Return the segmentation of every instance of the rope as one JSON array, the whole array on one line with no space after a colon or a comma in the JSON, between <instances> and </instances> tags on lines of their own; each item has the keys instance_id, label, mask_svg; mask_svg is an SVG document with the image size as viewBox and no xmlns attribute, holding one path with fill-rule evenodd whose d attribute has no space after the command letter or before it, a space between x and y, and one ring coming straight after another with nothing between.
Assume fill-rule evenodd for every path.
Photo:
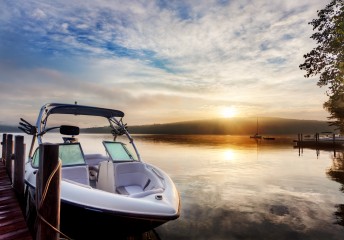
<instances>
[{"instance_id":1,"label":"rope","mask_svg":"<svg viewBox=\"0 0 344 240\"><path fill-rule=\"evenodd\" d=\"M37 216L46 224L55 231L64 237L59 239L64 239L73 240L58 229L56 228L45 219L40 213L40 211L42 207L46 197L47 193L49 189L52 178L53 178L58 170L62 165L61 161L59 160L57 165L50 175L47 181L46 185L42 194L41 200L39 205L37 209ZM36 185L36 196L38 196L37 193L38 189Z\"/></svg>"}]
</instances>

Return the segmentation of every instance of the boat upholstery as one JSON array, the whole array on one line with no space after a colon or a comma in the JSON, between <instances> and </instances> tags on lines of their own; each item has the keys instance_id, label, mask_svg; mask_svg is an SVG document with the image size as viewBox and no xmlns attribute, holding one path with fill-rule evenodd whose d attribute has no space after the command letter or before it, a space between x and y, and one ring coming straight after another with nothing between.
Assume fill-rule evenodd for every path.
<instances>
[{"instance_id":1,"label":"boat upholstery","mask_svg":"<svg viewBox=\"0 0 344 240\"><path fill-rule=\"evenodd\" d=\"M103 161L99 163L98 175L97 176L96 188L101 190L113 193L115 193L114 178L114 165L112 161Z\"/></svg>"},{"instance_id":2,"label":"boat upholstery","mask_svg":"<svg viewBox=\"0 0 344 240\"><path fill-rule=\"evenodd\" d=\"M101 154L86 154L84 155L86 163L90 166L93 167L98 168L99 163L106 160L110 160L110 158Z\"/></svg>"},{"instance_id":3,"label":"boat upholstery","mask_svg":"<svg viewBox=\"0 0 344 240\"><path fill-rule=\"evenodd\" d=\"M62 171L62 179L66 179L71 180L78 183L90 186L89 175L89 170L87 165L79 165L77 166L73 166L63 167L61 173Z\"/></svg>"},{"instance_id":4,"label":"boat upholstery","mask_svg":"<svg viewBox=\"0 0 344 240\"><path fill-rule=\"evenodd\" d=\"M127 195L131 197L143 197L151 194L163 192L163 187L161 181L151 170L146 167L146 165L141 162L127 162L125 163L118 163L114 165L115 188L116 192L120 194Z\"/></svg>"}]
</instances>

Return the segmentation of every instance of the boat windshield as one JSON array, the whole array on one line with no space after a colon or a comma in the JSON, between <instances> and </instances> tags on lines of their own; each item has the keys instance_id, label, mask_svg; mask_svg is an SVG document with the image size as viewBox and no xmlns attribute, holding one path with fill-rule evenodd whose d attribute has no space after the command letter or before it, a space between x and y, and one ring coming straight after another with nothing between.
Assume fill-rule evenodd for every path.
<instances>
[{"instance_id":1,"label":"boat windshield","mask_svg":"<svg viewBox=\"0 0 344 240\"><path fill-rule=\"evenodd\" d=\"M62 162L62 166L82 165L85 164L84 154L83 153L81 147L79 143L71 143L67 144L59 144L59 158L60 158ZM39 167L39 148L37 148L33 157L32 164L33 167Z\"/></svg>"},{"instance_id":2,"label":"boat windshield","mask_svg":"<svg viewBox=\"0 0 344 240\"><path fill-rule=\"evenodd\" d=\"M113 161L130 161L137 160L130 152L123 143L119 142L103 141L103 143L107 152Z\"/></svg>"}]
</instances>

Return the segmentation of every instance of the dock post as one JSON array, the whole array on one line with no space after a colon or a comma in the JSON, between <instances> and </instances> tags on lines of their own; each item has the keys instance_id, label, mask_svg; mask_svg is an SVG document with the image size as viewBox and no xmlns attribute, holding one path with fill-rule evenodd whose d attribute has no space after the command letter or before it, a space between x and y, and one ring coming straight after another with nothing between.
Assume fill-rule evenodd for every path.
<instances>
[{"instance_id":1,"label":"dock post","mask_svg":"<svg viewBox=\"0 0 344 240\"><path fill-rule=\"evenodd\" d=\"M317 157L318 157L320 153L319 148L319 136L320 138L319 133L316 133L316 140L315 138L316 142L315 146L316 144Z\"/></svg>"},{"instance_id":2,"label":"dock post","mask_svg":"<svg viewBox=\"0 0 344 240\"><path fill-rule=\"evenodd\" d=\"M297 148L298 146L299 156L301 156L301 146L300 137L300 133L298 133Z\"/></svg>"},{"instance_id":3,"label":"dock post","mask_svg":"<svg viewBox=\"0 0 344 240\"><path fill-rule=\"evenodd\" d=\"M25 150L24 137L22 136L15 136L15 153L14 168L13 183L13 187L17 194L20 201L22 201L22 200L24 196L24 175L25 155Z\"/></svg>"},{"instance_id":4,"label":"dock post","mask_svg":"<svg viewBox=\"0 0 344 240\"><path fill-rule=\"evenodd\" d=\"M6 155L6 147L7 149L6 145L7 139L7 134L3 133L3 136L1 144L2 146L2 160L1 158L2 163L5 163Z\"/></svg>"},{"instance_id":5,"label":"dock post","mask_svg":"<svg viewBox=\"0 0 344 240\"><path fill-rule=\"evenodd\" d=\"M11 134L7 134L6 149L6 162L5 160L6 171L8 175L10 178L11 182L13 181L12 176L12 163L13 145L13 138L12 140L13 135Z\"/></svg>"},{"instance_id":6,"label":"dock post","mask_svg":"<svg viewBox=\"0 0 344 240\"><path fill-rule=\"evenodd\" d=\"M39 164L39 169L37 177L37 195L36 200L38 224L37 228L36 237L37 240L55 240L59 239L59 233L58 231L60 223L60 187L61 171L61 167L58 154L59 149L57 144L42 144L39 148L40 159ZM50 178L51 174L53 177Z\"/></svg>"}]
</instances>

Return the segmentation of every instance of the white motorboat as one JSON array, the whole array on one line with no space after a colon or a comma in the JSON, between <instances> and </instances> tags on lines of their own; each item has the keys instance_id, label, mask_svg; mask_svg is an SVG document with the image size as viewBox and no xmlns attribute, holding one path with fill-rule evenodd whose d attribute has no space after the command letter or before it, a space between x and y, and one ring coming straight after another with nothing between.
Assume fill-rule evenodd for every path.
<instances>
[{"instance_id":1,"label":"white motorboat","mask_svg":"<svg viewBox=\"0 0 344 240\"><path fill-rule=\"evenodd\" d=\"M27 204L27 215L36 213L30 208L35 207L36 174L38 170L40 150L33 151L34 147L43 143L48 132L52 132L56 135L56 129L60 129L60 134L69 136L59 138L59 157L62 162L60 192L61 203L60 218L60 230L68 236L81 239L99 237L99 234L116 236L128 233L141 233L152 229L171 220L177 219L180 214L180 197L175 185L169 176L162 170L157 167L142 161L138 150L123 121L124 113L117 110L72 104L49 103L42 106L35 126L22 119L19 129L33 136L31 148L28 161L25 166L25 192ZM106 118L110 125L111 132L114 137L113 141L102 141L105 154L85 154L82 145L75 137L80 131L76 124L48 127L47 123L50 115L58 115L62 114L92 116ZM127 139L127 143L123 141L118 141L119 138Z\"/></svg>"}]
</instances>

